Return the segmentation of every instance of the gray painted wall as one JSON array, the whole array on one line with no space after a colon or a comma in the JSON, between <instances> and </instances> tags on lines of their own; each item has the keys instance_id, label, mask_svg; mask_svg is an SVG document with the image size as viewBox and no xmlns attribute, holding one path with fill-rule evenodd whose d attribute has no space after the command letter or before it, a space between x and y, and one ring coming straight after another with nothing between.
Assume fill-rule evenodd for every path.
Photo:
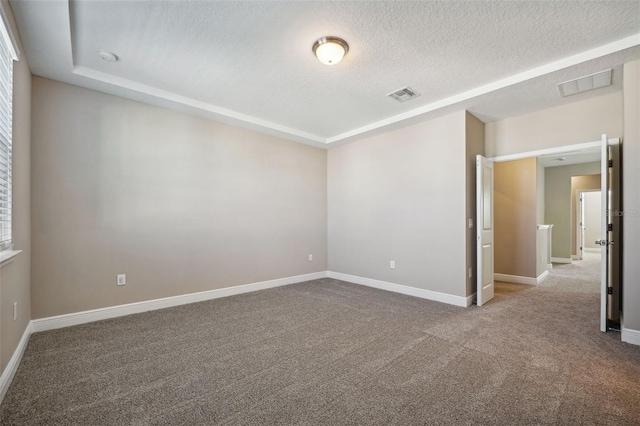
<instances>
[{"instance_id":1,"label":"gray painted wall","mask_svg":"<svg viewBox=\"0 0 640 426\"><path fill-rule=\"evenodd\" d=\"M571 258L572 250L572 189L571 180L572 176L592 175L600 173L600 162L589 163L545 168L545 223L554 225L552 232L552 257L568 259Z\"/></svg>"},{"instance_id":2,"label":"gray painted wall","mask_svg":"<svg viewBox=\"0 0 640 426\"><path fill-rule=\"evenodd\" d=\"M623 251L623 327L630 329L640 331L640 264L639 260L640 256L640 117L640 61L635 61L624 65L624 138L622 146L623 168L623 210L625 214L623 218L623 238L624 242Z\"/></svg>"},{"instance_id":3,"label":"gray painted wall","mask_svg":"<svg viewBox=\"0 0 640 426\"><path fill-rule=\"evenodd\" d=\"M327 236L327 151L53 81L33 77L32 180L32 309L36 318L299 275L326 270ZM119 288L115 285L117 273L127 273L127 285Z\"/></svg>"},{"instance_id":4,"label":"gray painted wall","mask_svg":"<svg viewBox=\"0 0 640 426\"><path fill-rule=\"evenodd\" d=\"M467 295L466 246L467 229L466 206L466 113L463 111L331 149L328 154L329 270L463 297ZM396 261L396 269L389 269L390 260Z\"/></svg>"},{"instance_id":5,"label":"gray painted wall","mask_svg":"<svg viewBox=\"0 0 640 426\"><path fill-rule=\"evenodd\" d=\"M31 299L30 276L31 254L31 229L30 216L31 212L30 179L31 101L31 74L26 56L22 55L20 62L14 62L13 105L13 235L14 249L23 251L12 262L2 267L0 271L0 372L4 370L15 350L31 318ZM13 30L13 35L18 35L13 16L7 2L3 0L1 5ZM13 302L17 302L18 311L17 320L13 320Z\"/></svg>"}]
</instances>

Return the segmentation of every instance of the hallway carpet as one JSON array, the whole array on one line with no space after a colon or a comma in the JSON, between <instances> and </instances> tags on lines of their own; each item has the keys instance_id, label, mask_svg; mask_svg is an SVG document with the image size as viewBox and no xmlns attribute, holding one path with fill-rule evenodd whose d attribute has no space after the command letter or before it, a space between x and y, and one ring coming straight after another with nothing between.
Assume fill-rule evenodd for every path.
<instances>
[{"instance_id":1,"label":"hallway carpet","mask_svg":"<svg viewBox=\"0 0 640 426\"><path fill-rule=\"evenodd\" d=\"M600 253L595 253L585 252L582 260L575 260L570 264L553 264L553 268L550 272L550 277L541 284L542 286L552 290L571 292L591 293L595 293L599 294L601 290L600 276L601 268L601 257Z\"/></svg>"},{"instance_id":2,"label":"hallway carpet","mask_svg":"<svg viewBox=\"0 0 640 426\"><path fill-rule=\"evenodd\" d=\"M468 425L589 424L640 425L640 347L619 342L619 334L598 332L598 295L499 283L496 298L485 306L466 309L328 279L319 280L57 330L33 334L12 385L0 409L1 425L260 425L283 424L308 425Z\"/></svg>"}]
</instances>

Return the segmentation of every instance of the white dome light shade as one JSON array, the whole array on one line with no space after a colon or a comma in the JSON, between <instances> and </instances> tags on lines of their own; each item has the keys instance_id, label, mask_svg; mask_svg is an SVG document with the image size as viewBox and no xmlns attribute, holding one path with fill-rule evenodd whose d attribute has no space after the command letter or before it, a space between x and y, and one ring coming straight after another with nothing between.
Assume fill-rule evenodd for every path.
<instances>
[{"instance_id":1,"label":"white dome light shade","mask_svg":"<svg viewBox=\"0 0 640 426\"><path fill-rule=\"evenodd\" d=\"M335 37L323 37L315 42L313 46L313 51L320 62L326 65L334 65L340 62L347 53L349 49L348 44L342 39Z\"/></svg>"}]
</instances>

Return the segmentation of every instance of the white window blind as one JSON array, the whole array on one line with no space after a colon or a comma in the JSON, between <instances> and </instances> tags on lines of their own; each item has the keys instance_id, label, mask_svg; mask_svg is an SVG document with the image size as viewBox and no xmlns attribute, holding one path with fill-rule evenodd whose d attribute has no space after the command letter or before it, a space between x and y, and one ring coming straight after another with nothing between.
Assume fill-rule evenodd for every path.
<instances>
[{"instance_id":1,"label":"white window blind","mask_svg":"<svg viewBox=\"0 0 640 426\"><path fill-rule=\"evenodd\" d=\"M13 48L6 36L7 32L4 22L0 22L3 27L0 32L5 36L0 38L0 250L10 249L12 245L12 128L13 62L15 55Z\"/></svg>"}]
</instances>

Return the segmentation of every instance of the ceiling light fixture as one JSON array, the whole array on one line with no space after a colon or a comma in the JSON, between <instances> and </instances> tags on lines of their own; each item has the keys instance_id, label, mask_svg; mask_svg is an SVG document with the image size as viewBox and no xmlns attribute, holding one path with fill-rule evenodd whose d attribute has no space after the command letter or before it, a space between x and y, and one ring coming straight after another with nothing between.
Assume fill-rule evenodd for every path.
<instances>
[{"instance_id":1,"label":"ceiling light fixture","mask_svg":"<svg viewBox=\"0 0 640 426\"><path fill-rule=\"evenodd\" d=\"M334 65L340 62L344 56L348 53L349 47L346 41L340 38L328 36L329 37L323 37L317 40L313 45L312 50L320 62L326 65Z\"/></svg>"}]
</instances>

